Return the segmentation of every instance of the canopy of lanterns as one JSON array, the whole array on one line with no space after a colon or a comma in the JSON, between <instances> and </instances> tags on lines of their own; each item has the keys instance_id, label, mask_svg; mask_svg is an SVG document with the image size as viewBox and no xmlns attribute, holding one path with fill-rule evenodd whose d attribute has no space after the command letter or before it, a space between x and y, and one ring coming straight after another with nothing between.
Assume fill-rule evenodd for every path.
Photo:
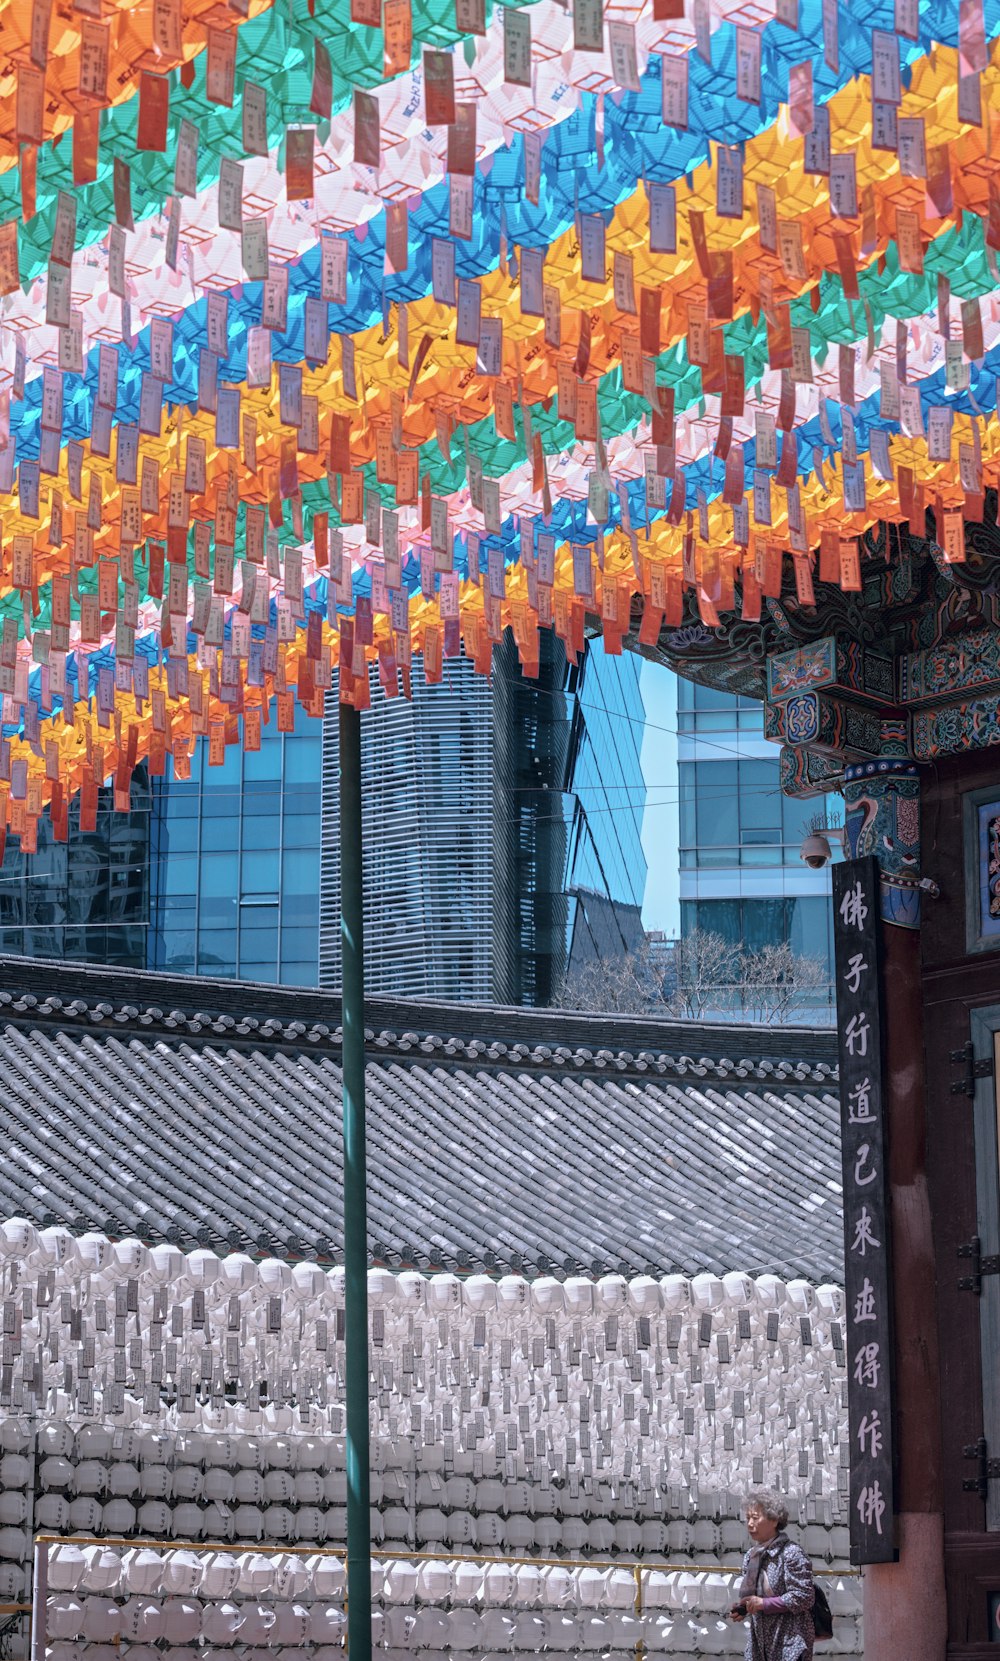
<instances>
[{"instance_id":1,"label":"canopy of lanterns","mask_svg":"<svg viewBox=\"0 0 1000 1661\"><path fill-rule=\"evenodd\" d=\"M0 133L0 499L1 818L31 851L45 804L61 837L74 792L86 827L109 777L124 808L135 762L184 774L198 734L221 764L228 744L259 745L262 721L291 726L295 698L317 713L337 671L340 698L365 706L373 662L389 695L408 690L415 656L430 682L462 650L485 672L507 625L529 672L538 660L538 627L554 626L572 655L598 620L611 651L634 624L653 643L664 625L758 617L763 596L811 605L816 582L860 586L862 533L878 518L934 524L939 558L963 558L962 519L981 516L985 486L996 482L1000 161L992 110L1000 0L879 0L860 14L837 0L719 0L497 4L492 0L234 0L228 9L172 0L62 12L38 0L5 7L7 119Z\"/></svg>"}]
</instances>

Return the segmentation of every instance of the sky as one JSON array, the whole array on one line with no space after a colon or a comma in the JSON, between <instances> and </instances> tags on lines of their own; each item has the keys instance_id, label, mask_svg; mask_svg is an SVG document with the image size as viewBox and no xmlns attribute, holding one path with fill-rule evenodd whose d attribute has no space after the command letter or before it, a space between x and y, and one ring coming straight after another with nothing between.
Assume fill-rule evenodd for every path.
<instances>
[{"instance_id":1,"label":"sky","mask_svg":"<svg viewBox=\"0 0 1000 1661\"><path fill-rule=\"evenodd\" d=\"M643 661L641 688L646 714L641 757L647 793L642 835L648 870L643 911L643 926L648 930L661 930L673 938L679 934L679 855L676 677L664 666Z\"/></svg>"}]
</instances>

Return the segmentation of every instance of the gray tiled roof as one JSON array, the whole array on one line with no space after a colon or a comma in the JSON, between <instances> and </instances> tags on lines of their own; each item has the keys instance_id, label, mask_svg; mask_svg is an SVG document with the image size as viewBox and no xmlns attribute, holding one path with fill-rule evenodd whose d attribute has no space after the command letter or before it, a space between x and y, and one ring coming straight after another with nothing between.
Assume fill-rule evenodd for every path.
<instances>
[{"instance_id":1,"label":"gray tiled roof","mask_svg":"<svg viewBox=\"0 0 1000 1661\"><path fill-rule=\"evenodd\" d=\"M370 1242L375 1257L425 1265L642 1271L763 1270L840 1280L842 1263L836 1075L828 1033L782 1032L784 1056L774 1053L775 1036L750 1029L671 1027L629 1019L597 1030L594 1019L534 1011L372 1004L367 1077ZM342 1182L338 1000L323 994L35 964L0 958L0 1061L5 1134L0 1146L0 1213L193 1244L337 1255L341 1239Z\"/></svg>"}]
</instances>

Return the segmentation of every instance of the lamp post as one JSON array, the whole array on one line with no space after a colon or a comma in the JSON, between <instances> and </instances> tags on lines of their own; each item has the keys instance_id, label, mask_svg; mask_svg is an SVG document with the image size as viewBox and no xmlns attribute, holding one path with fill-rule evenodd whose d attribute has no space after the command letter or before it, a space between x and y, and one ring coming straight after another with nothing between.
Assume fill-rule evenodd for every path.
<instances>
[{"instance_id":1,"label":"lamp post","mask_svg":"<svg viewBox=\"0 0 1000 1661\"><path fill-rule=\"evenodd\" d=\"M364 993L361 758L361 717L353 705L339 704L341 925L342 959L342 1032L346 1398L348 1653L351 1661L369 1661L372 1654L367 1266Z\"/></svg>"}]
</instances>

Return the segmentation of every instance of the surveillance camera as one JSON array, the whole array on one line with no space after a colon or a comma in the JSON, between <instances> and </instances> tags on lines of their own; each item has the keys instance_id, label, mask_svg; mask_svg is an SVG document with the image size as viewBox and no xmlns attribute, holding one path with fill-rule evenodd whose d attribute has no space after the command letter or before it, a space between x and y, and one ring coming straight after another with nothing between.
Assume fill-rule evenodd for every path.
<instances>
[{"instance_id":1,"label":"surveillance camera","mask_svg":"<svg viewBox=\"0 0 1000 1661\"><path fill-rule=\"evenodd\" d=\"M826 835L817 831L813 831L805 837L801 850L801 858L810 868L818 870L823 868L831 859L831 847Z\"/></svg>"}]
</instances>

